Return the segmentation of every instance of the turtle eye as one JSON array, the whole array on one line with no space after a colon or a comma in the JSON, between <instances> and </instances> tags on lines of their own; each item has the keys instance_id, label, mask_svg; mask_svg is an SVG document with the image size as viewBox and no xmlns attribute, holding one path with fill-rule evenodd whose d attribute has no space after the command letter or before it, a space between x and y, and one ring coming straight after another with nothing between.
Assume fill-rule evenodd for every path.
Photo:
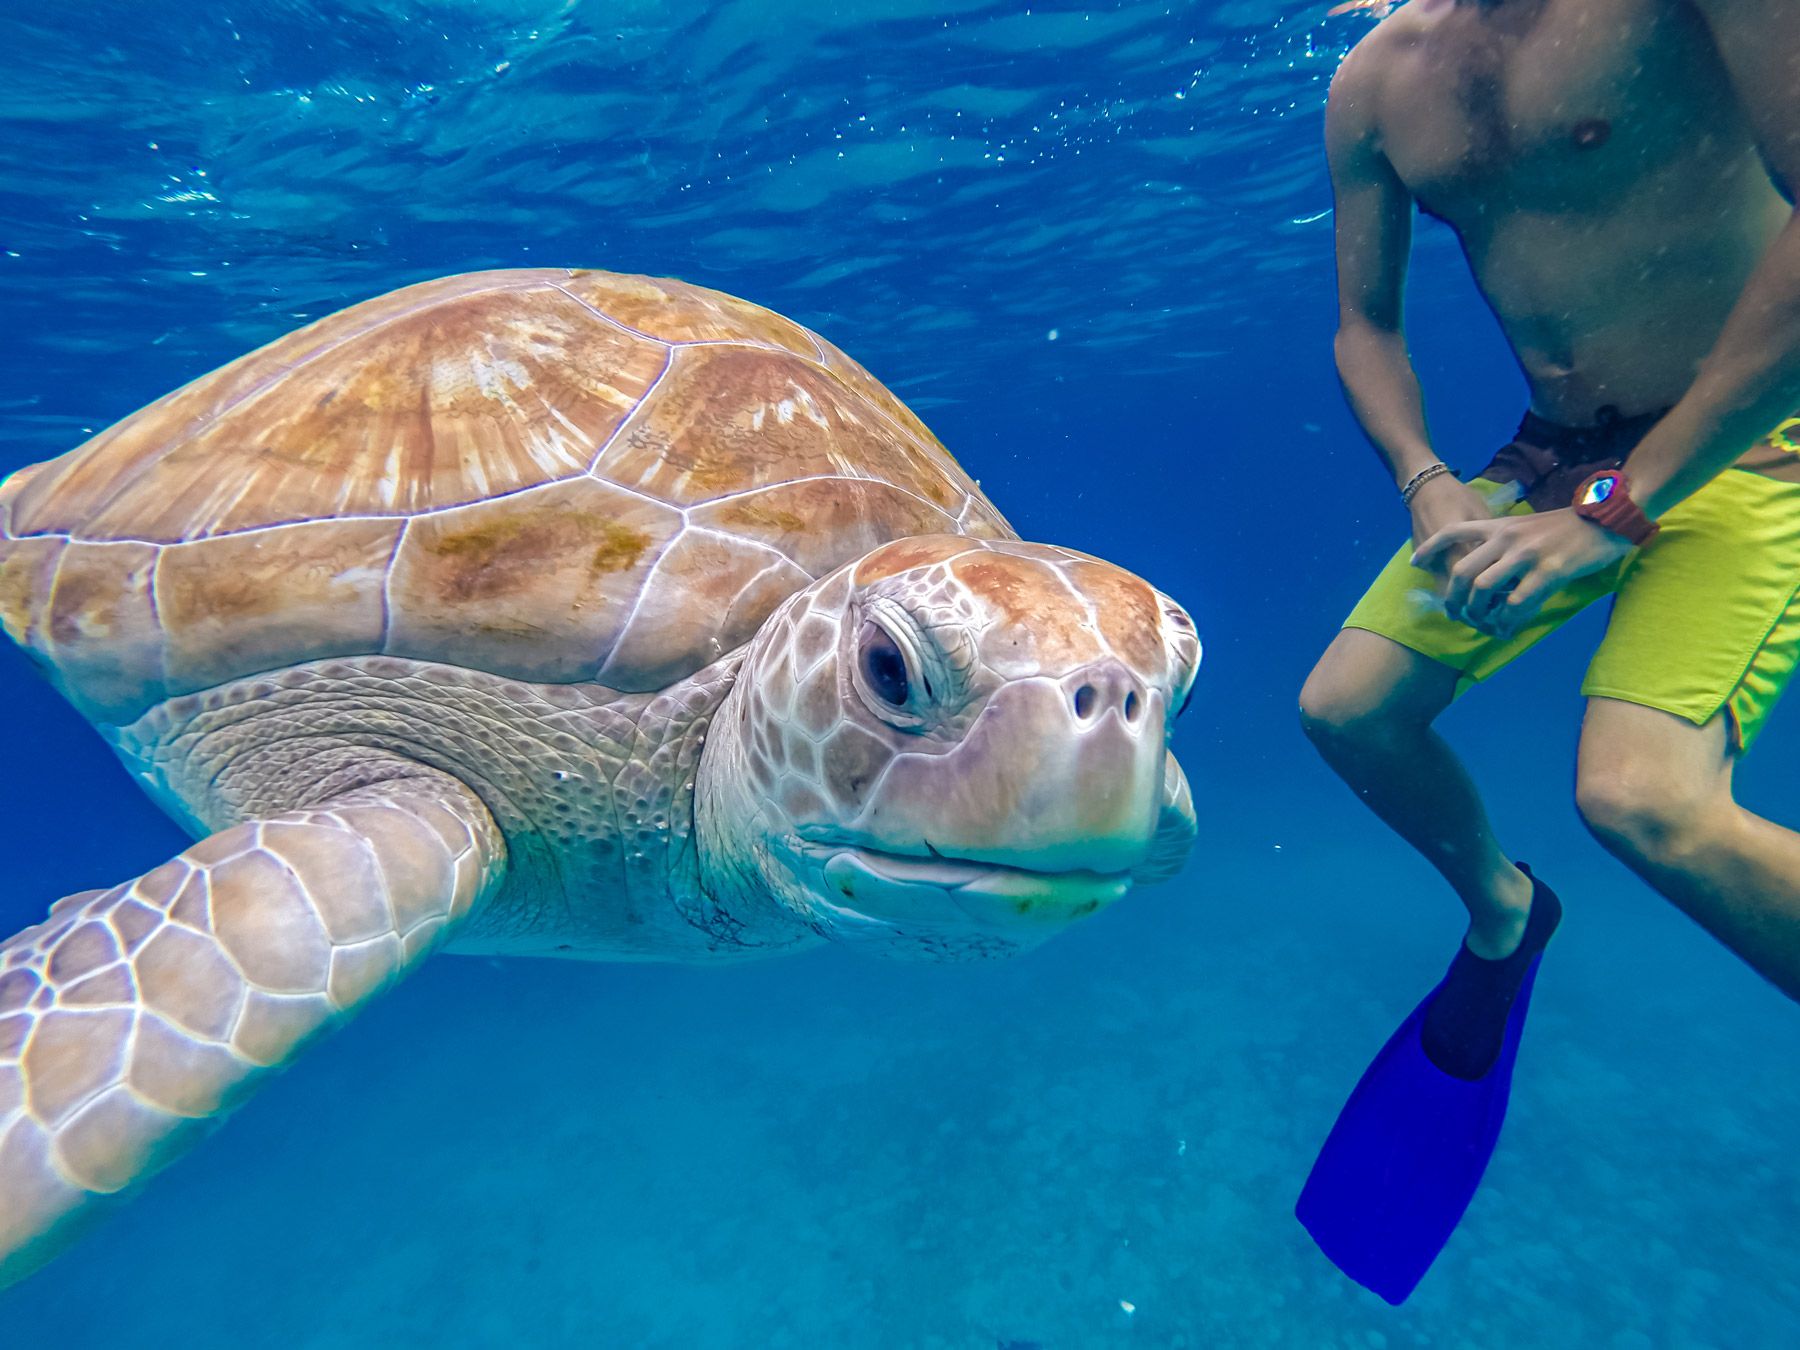
<instances>
[{"instance_id":1,"label":"turtle eye","mask_svg":"<svg viewBox=\"0 0 1800 1350\"><path fill-rule=\"evenodd\" d=\"M897 642L881 625L870 621L864 625L860 641L859 663L866 687L882 701L897 709L905 708L911 689L905 658Z\"/></svg>"}]
</instances>

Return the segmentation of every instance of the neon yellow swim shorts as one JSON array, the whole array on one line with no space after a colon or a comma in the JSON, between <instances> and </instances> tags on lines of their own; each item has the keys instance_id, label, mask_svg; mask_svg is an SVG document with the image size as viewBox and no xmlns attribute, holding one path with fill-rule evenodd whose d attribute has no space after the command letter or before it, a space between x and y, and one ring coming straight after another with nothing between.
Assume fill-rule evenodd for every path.
<instances>
[{"instance_id":1,"label":"neon yellow swim shorts","mask_svg":"<svg viewBox=\"0 0 1800 1350\"><path fill-rule=\"evenodd\" d=\"M1724 709L1736 748L1749 749L1800 660L1800 417L1785 422L1735 464L1663 515L1657 538L1606 571L1579 580L1550 598L1535 621L1509 639L1493 639L1447 617L1431 603L1440 593L1438 577L1410 566L1411 543L1400 548L1344 623L1379 634L1459 671L1458 694L1501 669L1598 598L1615 597L1606 633L1592 660L1580 692L1654 707L1702 726ZM1618 466L1659 414L1594 429L1565 428L1528 415L1517 436L1472 484L1482 491L1512 485L1522 498L1508 509L1514 514L1565 506L1582 479L1601 468Z\"/></svg>"}]
</instances>

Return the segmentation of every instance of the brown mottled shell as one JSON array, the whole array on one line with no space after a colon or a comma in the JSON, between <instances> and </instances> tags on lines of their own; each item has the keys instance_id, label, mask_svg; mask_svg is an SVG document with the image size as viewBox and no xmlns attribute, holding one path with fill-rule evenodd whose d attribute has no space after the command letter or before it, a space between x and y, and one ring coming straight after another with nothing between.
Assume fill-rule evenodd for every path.
<instances>
[{"instance_id":1,"label":"brown mottled shell","mask_svg":"<svg viewBox=\"0 0 1800 1350\"><path fill-rule=\"evenodd\" d=\"M889 391L834 346L768 309L681 282L587 271L514 270L460 275L403 289L342 311L250 354L144 408L63 457L19 471L0 485L0 624L48 666L71 698L96 720L121 723L165 698L313 659L382 653L545 682L596 681L620 690L660 689L746 641L781 600L824 573L898 537L942 533L1010 537L1008 525L922 423Z\"/></svg>"}]
</instances>

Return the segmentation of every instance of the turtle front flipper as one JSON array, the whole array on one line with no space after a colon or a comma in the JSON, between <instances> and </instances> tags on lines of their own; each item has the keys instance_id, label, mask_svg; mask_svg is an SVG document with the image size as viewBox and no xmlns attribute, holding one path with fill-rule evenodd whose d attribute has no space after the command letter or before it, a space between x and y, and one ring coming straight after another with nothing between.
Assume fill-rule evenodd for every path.
<instances>
[{"instance_id":1,"label":"turtle front flipper","mask_svg":"<svg viewBox=\"0 0 1800 1350\"><path fill-rule=\"evenodd\" d=\"M320 1030L339 1022L425 957L497 887L506 859L499 831L476 795L448 775L410 767L407 776L356 789L319 806L231 826L128 884L64 898L43 922L0 945L0 1286L38 1267L71 1239L78 1215L167 1163Z\"/></svg>"}]
</instances>

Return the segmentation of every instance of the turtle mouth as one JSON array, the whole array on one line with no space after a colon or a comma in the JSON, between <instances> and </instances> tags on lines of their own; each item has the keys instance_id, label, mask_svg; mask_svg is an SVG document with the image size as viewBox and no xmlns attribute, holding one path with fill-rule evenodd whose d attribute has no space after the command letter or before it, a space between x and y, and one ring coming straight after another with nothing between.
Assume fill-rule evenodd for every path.
<instances>
[{"instance_id":1,"label":"turtle mouth","mask_svg":"<svg viewBox=\"0 0 1800 1350\"><path fill-rule=\"evenodd\" d=\"M958 921L984 928L1057 927L1100 910L1123 896L1133 884L1129 872L1045 871L998 863L945 856L933 850L925 855L899 853L850 844L815 845L808 850L818 861L832 904L868 919L897 923L909 920Z\"/></svg>"}]
</instances>

